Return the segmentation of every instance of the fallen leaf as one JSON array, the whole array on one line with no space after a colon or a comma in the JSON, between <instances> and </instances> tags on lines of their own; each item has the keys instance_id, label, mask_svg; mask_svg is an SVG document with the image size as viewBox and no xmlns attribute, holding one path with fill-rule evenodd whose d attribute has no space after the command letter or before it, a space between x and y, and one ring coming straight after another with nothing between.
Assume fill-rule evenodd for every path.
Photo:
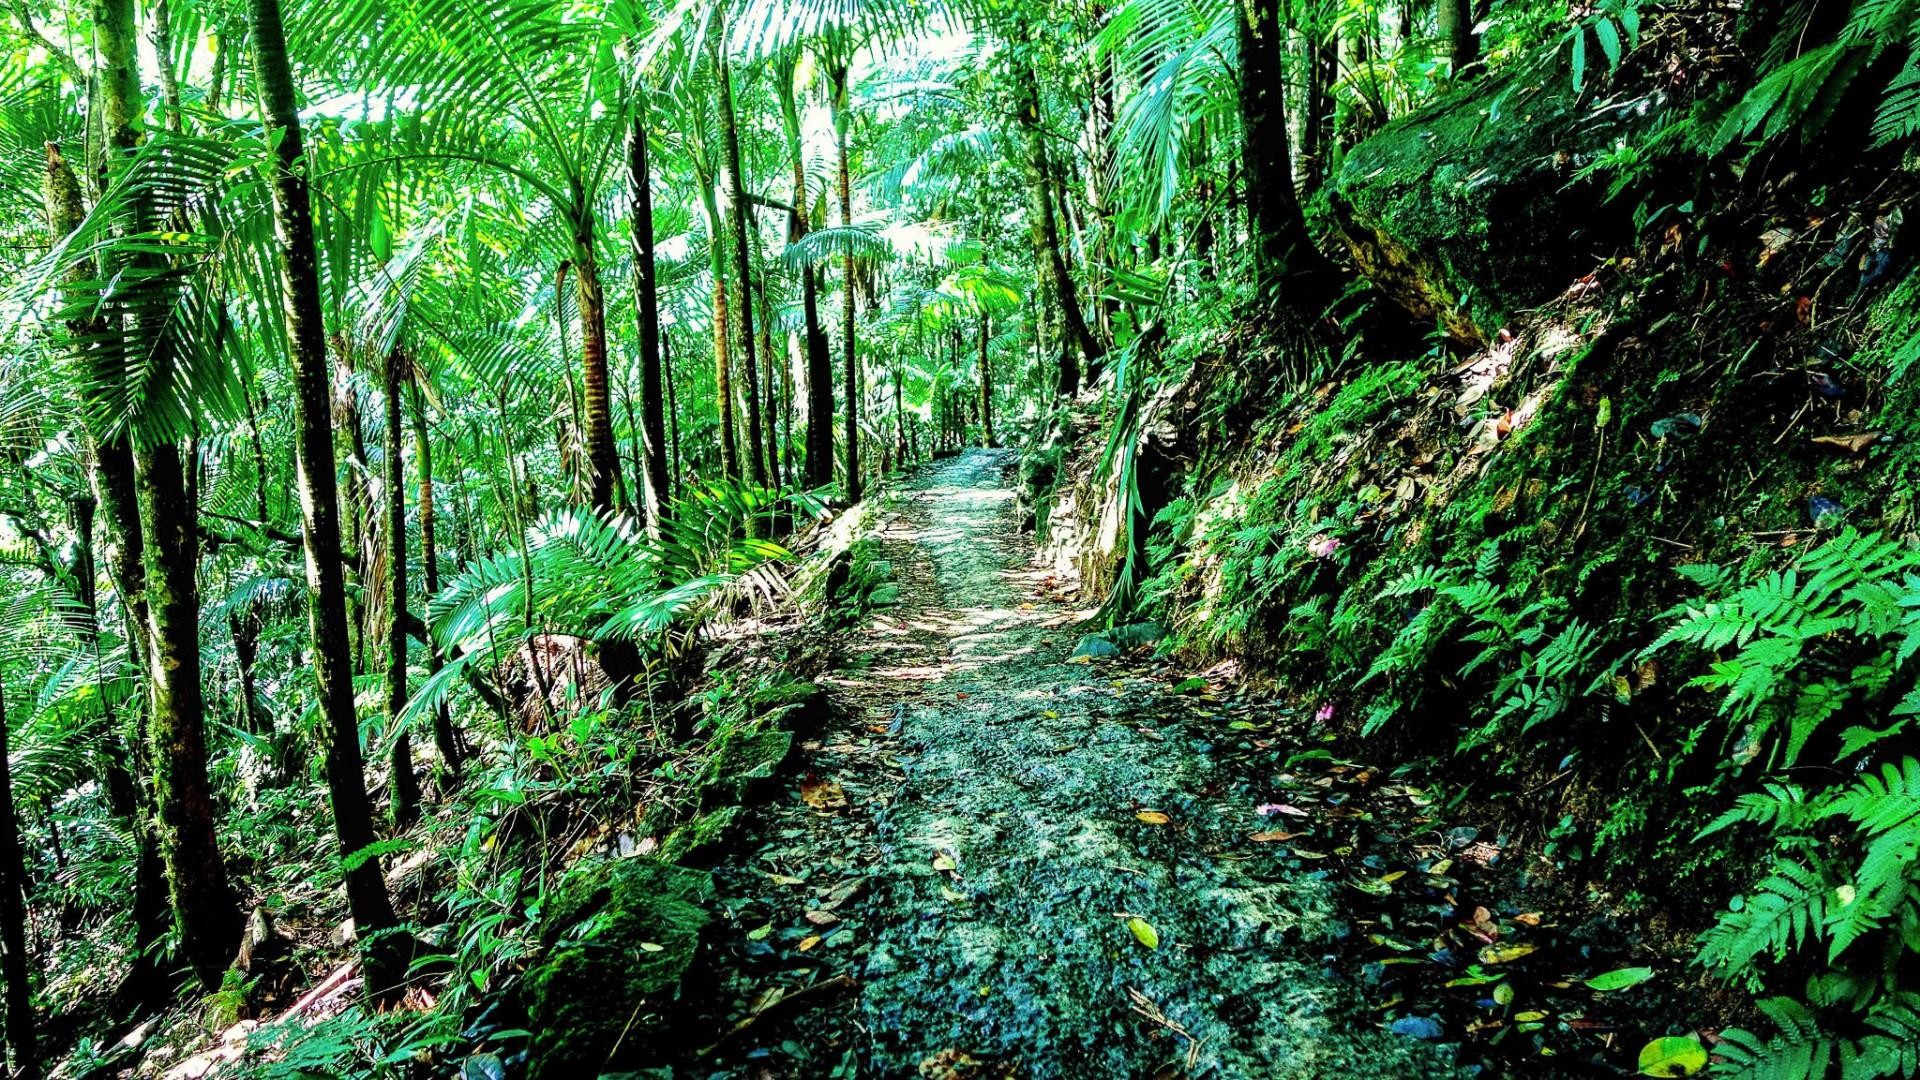
<instances>
[{"instance_id":1,"label":"fallen leaf","mask_svg":"<svg viewBox=\"0 0 1920 1080\"><path fill-rule=\"evenodd\" d=\"M1296 832L1263 831L1249 834L1248 839L1253 842L1261 843L1272 842L1282 842L1290 840L1304 834Z\"/></svg>"},{"instance_id":2,"label":"fallen leaf","mask_svg":"<svg viewBox=\"0 0 1920 1080\"><path fill-rule=\"evenodd\" d=\"M1655 971L1649 967L1630 967L1610 971L1585 980L1585 985L1597 991L1606 992L1629 988L1648 981L1655 977Z\"/></svg>"},{"instance_id":3,"label":"fallen leaf","mask_svg":"<svg viewBox=\"0 0 1920 1080\"><path fill-rule=\"evenodd\" d=\"M1125 919L1125 924L1134 937L1143 945L1150 949L1157 949L1159 942L1157 931L1145 920L1137 916L1130 916Z\"/></svg>"},{"instance_id":4,"label":"fallen leaf","mask_svg":"<svg viewBox=\"0 0 1920 1080\"><path fill-rule=\"evenodd\" d=\"M933 868L937 871L952 872L956 870L957 866L953 858L943 853L935 857L932 863Z\"/></svg>"},{"instance_id":5,"label":"fallen leaf","mask_svg":"<svg viewBox=\"0 0 1920 1080\"><path fill-rule=\"evenodd\" d=\"M1693 1075L1706 1067L1709 1059L1706 1049L1696 1035L1659 1037L1644 1046L1638 1055L1637 1066L1640 1074L1655 1077L1680 1077Z\"/></svg>"},{"instance_id":6,"label":"fallen leaf","mask_svg":"<svg viewBox=\"0 0 1920 1080\"><path fill-rule=\"evenodd\" d=\"M657 953L665 950L665 946L651 942L640 942L639 947L643 952L652 953Z\"/></svg>"},{"instance_id":7,"label":"fallen leaf","mask_svg":"<svg viewBox=\"0 0 1920 1080\"><path fill-rule=\"evenodd\" d=\"M839 917L831 912L821 909L815 909L804 912L804 917L806 921L814 925L821 926L831 925L840 921Z\"/></svg>"},{"instance_id":8,"label":"fallen leaf","mask_svg":"<svg viewBox=\"0 0 1920 1080\"><path fill-rule=\"evenodd\" d=\"M1817 436L1811 440L1813 444L1838 449L1849 453L1858 454L1876 443L1881 437L1881 433L1875 431L1846 435L1835 435Z\"/></svg>"},{"instance_id":9,"label":"fallen leaf","mask_svg":"<svg viewBox=\"0 0 1920 1080\"><path fill-rule=\"evenodd\" d=\"M771 935L773 928L772 924L768 923L749 931L746 936L749 940L758 941L764 940Z\"/></svg>"},{"instance_id":10,"label":"fallen leaf","mask_svg":"<svg viewBox=\"0 0 1920 1080\"><path fill-rule=\"evenodd\" d=\"M844 789L837 781L825 780L810 774L800 783L800 794L805 803L816 810L829 810L847 807L848 802Z\"/></svg>"},{"instance_id":11,"label":"fallen leaf","mask_svg":"<svg viewBox=\"0 0 1920 1080\"><path fill-rule=\"evenodd\" d=\"M1136 818L1143 823L1154 825L1165 825L1170 823L1170 817L1161 811L1143 810L1136 813Z\"/></svg>"},{"instance_id":12,"label":"fallen leaf","mask_svg":"<svg viewBox=\"0 0 1920 1080\"><path fill-rule=\"evenodd\" d=\"M823 938L819 935L809 935L797 944L798 951L804 952L808 951L818 945Z\"/></svg>"},{"instance_id":13,"label":"fallen leaf","mask_svg":"<svg viewBox=\"0 0 1920 1080\"><path fill-rule=\"evenodd\" d=\"M1491 964L1507 963L1527 956L1536 951L1536 946L1529 944L1512 944L1510 945L1490 945L1480 950L1479 958L1482 963Z\"/></svg>"}]
</instances>

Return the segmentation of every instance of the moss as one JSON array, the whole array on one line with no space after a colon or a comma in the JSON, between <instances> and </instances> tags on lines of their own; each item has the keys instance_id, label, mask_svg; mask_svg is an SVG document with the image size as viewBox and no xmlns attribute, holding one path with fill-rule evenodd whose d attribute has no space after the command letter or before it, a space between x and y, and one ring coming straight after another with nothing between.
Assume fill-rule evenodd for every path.
<instances>
[{"instance_id":1,"label":"moss","mask_svg":"<svg viewBox=\"0 0 1920 1080\"><path fill-rule=\"evenodd\" d=\"M791 751L793 734L783 730L760 730L751 732L734 731L721 736L721 742L702 775L700 787L710 805L738 801L753 782L772 777Z\"/></svg>"},{"instance_id":2,"label":"moss","mask_svg":"<svg viewBox=\"0 0 1920 1080\"><path fill-rule=\"evenodd\" d=\"M630 1057L640 1048L695 957L700 931L711 919L703 904L713 897L711 876L648 857L587 863L569 872L549 897L541 920L542 960L526 975L525 990L533 1038L528 1076L536 1080L599 1074L617 1052Z\"/></svg>"},{"instance_id":3,"label":"moss","mask_svg":"<svg viewBox=\"0 0 1920 1080\"><path fill-rule=\"evenodd\" d=\"M1651 129L1657 109L1616 108L1595 111L1574 92L1568 71L1553 66L1483 80L1389 124L1350 151L1329 193L1332 215L1356 263L1377 285L1418 316L1435 319L1458 342L1483 345L1518 312L1560 291L1585 268L1598 241L1625 236L1631 219L1625 206L1608 207L1596 186L1572 181L1576 172L1621 139L1632 139Z\"/></svg>"}]
</instances>

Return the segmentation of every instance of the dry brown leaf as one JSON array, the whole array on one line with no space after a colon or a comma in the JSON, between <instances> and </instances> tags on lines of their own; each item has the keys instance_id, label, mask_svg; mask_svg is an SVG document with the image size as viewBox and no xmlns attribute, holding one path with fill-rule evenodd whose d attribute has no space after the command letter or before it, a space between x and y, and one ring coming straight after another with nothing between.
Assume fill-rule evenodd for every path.
<instances>
[{"instance_id":1,"label":"dry brown leaf","mask_svg":"<svg viewBox=\"0 0 1920 1080\"><path fill-rule=\"evenodd\" d=\"M1147 810L1141 810L1135 815L1138 820L1144 823L1154 825L1165 825L1171 823L1168 815L1159 811Z\"/></svg>"},{"instance_id":2,"label":"dry brown leaf","mask_svg":"<svg viewBox=\"0 0 1920 1080\"><path fill-rule=\"evenodd\" d=\"M1304 834L1297 832L1267 831L1250 833L1248 839L1253 842L1263 843L1268 842L1285 842Z\"/></svg>"},{"instance_id":3,"label":"dry brown leaf","mask_svg":"<svg viewBox=\"0 0 1920 1080\"><path fill-rule=\"evenodd\" d=\"M803 800L812 808L823 811L847 807L848 801L844 790L838 782L810 774L800 783L800 793Z\"/></svg>"},{"instance_id":4,"label":"dry brown leaf","mask_svg":"<svg viewBox=\"0 0 1920 1080\"><path fill-rule=\"evenodd\" d=\"M1833 448L1849 453L1858 454L1874 444L1881 438L1881 433L1876 431L1845 435L1835 435L1817 436L1811 440L1813 444Z\"/></svg>"}]
</instances>

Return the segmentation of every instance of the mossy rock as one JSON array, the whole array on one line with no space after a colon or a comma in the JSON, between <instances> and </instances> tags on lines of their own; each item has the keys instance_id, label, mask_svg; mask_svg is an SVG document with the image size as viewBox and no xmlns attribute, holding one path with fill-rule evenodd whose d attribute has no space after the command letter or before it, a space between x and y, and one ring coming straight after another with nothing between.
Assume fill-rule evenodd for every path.
<instances>
[{"instance_id":1,"label":"mossy rock","mask_svg":"<svg viewBox=\"0 0 1920 1080\"><path fill-rule=\"evenodd\" d=\"M692 820L673 829L662 842L658 854L659 858L673 862L685 861L701 851L722 843L728 833L743 814L743 808L737 805L729 805L698 816Z\"/></svg>"},{"instance_id":2,"label":"mossy rock","mask_svg":"<svg viewBox=\"0 0 1920 1080\"><path fill-rule=\"evenodd\" d=\"M703 904L713 899L712 877L648 857L586 863L569 872L548 898L539 929L545 953L525 978L525 993L533 1039L529 1059L529 1080L598 1075L617 1047L629 1055L639 1050L694 959L700 932L711 919Z\"/></svg>"},{"instance_id":3,"label":"mossy rock","mask_svg":"<svg viewBox=\"0 0 1920 1080\"><path fill-rule=\"evenodd\" d=\"M826 705L826 690L817 683L809 681L792 681L763 686L753 693L753 711L756 716L768 714L784 707L797 705L810 709L824 709Z\"/></svg>"},{"instance_id":4,"label":"mossy rock","mask_svg":"<svg viewBox=\"0 0 1920 1080\"><path fill-rule=\"evenodd\" d=\"M1330 208L1355 261L1374 283L1417 316L1434 318L1457 342L1484 345L1516 312L1556 295L1592 266L1594 252L1631 233L1631 198L1607 201L1599 181L1574 181L1574 175L1623 139L1631 141L1653 128L1661 111L1655 99L1610 97L1608 106L1575 92L1567 67L1549 65L1481 80L1387 125L1349 151L1329 193Z\"/></svg>"},{"instance_id":5,"label":"mossy rock","mask_svg":"<svg viewBox=\"0 0 1920 1080\"><path fill-rule=\"evenodd\" d=\"M700 786L709 804L740 801L746 790L755 781L771 778L791 751L793 736L789 730L764 729L750 732L733 732L726 736L703 772Z\"/></svg>"}]
</instances>

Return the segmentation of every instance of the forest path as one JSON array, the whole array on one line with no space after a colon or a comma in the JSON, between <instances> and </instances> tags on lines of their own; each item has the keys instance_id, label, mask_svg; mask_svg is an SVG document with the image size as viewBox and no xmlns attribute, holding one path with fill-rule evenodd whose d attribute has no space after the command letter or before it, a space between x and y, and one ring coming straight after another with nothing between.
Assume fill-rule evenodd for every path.
<instances>
[{"instance_id":1,"label":"forest path","mask_svg":"<svg viewBox=\"0 0 1920 1080\"><path fill-rule=\"evenodd\" d=\"M973 450L925 468L899 499L878 535L902 599L872 616L845 668L827 678L836 706L831 728L805 747L804 778L761 821L762 846L747 865L721 868L735 926L747 937L735 999L770 1014L768 987L791 1000L796 980L859 1006L792 1005L796 1017L754 1024L734 1044L736 1075L1115 1077L1157 1075L1255 1077L1347 1075L1360 1063L1391 1076L1440 1072L1422 1043L1348 1020L1355 995L1322 958L1342 926L1338 883L1285 865L1247 835L1272 826L1257 815L1258 790L1215 761L1221 713L1201 715L1164 676L1069 660L1083 616L1049 593L1015 517L1012 451Z\"/></svg>"}]
</instances>

